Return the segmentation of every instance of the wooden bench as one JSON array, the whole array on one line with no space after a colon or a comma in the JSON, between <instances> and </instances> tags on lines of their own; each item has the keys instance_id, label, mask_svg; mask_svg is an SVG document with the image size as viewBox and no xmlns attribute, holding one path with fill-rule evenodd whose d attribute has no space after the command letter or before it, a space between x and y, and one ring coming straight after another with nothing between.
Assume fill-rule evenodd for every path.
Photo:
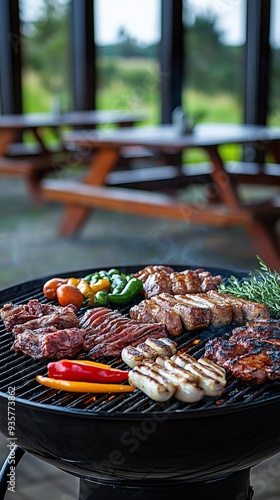
<instances>
[{"instance_id":1,"label":"wooden bench","mask_svg":"<svg viewBox=\"0 0 280 500\"><path fill-rule=\"evenodd\" d=\"M226 227L240 225L245 228L258 254L264 259L271 268L279 269L279 247L275 227L280 215L280 198L276 198L253 205L234 208L219 204L201 206L189 205L167 194L142 191L125 188L87 185L76 181L46 179L42 180L42 196L44 200L62 203L68 207L67 216L63 216L59 229L60 234L68 236L73 234L73 228L81 227L89 214L92 208L96 208L158 218L178 220L220 227Z\"/></svg>"},{"instance_id":2,"label":"wooden bench","mask_svg":"<svg viewBox=\"0 0 280 500\"><path fill-rule=\"evenodd\" d=\"M19 159L9 158L0 157L0 175L14 176L19 177L24 177L27 183L27 186L30 196L35 203L41 203L41 188L40 186L42 178L49 172L53 170L53 165L51 160L49 157L45 158Z\"/></svg>"}]
</instances>

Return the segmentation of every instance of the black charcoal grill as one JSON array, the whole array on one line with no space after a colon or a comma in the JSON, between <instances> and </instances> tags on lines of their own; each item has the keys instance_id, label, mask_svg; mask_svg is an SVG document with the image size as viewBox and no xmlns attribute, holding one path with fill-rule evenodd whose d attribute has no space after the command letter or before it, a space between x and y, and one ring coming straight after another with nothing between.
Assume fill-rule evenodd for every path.
<instances>
[{"instance_id":1,"label":"black charcoal grill","mask_svg":"<svg viewBox=\"0 0 280 500\"><path fill-rule=\"evenodd\" d=\"M250 480L250 468L280 451L280 382L270 382L260 387L251 387L230 378L227 386L220 398L206 398L194 404L185 404L174 399L162 404L155 403L138 390L127 394L110 395L76 394L46 388L37 384L34 376L47 373L47 361L35 361L22 354L11 351L12 337L1 324L0 337L0 430L9 440L8 423L8 400L10 388L15 388L16 460L26 451L59 468L80 478L80 491L79 500L94 500L133 498L149 500L160 496L164 500L173 496L180 500L247 500L253 496ZM30 298L46 301L42 293L42 285L50 276L12 287L0 292L0 308L5 302L26 303ZM179 339L179 347L198 357L203 354L205 343L214 336L228 333L233 327L211 328L201 332L184 333ZM0 498L4 498L8 461L2 470ZM92 270L64 273L63 276L79 276L87 274ZM208 268L214 274L221 274L226 278L230 273L226 270ZM110 364L124 368L124 364L120 360L110 359ZM133 272L145 266L123 268L123 272ZM179 271L188 266L173 266ZM127 313L130 307L125 307L120 312ZM242 273L233 272L241 278Z\"/></svg>"}]
</instances>

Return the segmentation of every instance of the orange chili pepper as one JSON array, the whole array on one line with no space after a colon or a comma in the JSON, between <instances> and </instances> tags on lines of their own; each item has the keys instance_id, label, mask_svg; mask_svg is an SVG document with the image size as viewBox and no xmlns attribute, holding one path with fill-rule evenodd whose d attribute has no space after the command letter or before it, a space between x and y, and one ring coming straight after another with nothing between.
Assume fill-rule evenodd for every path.
<instances>
[{"instance_id":1,"label":"orange chili pepper","mask_svg":"<svg viewBox=\"0 0 280 500\"><path fill-rule=\"evenodd\" d=\"M36 381L41 384L50 388L72 392L98 393L122 393L131 392L135 390L135 387L129 385L115 384L108 384L85 382L81 382L65 380L59 380L39 375L36 376Z\"/></svg>"}]
</instances>

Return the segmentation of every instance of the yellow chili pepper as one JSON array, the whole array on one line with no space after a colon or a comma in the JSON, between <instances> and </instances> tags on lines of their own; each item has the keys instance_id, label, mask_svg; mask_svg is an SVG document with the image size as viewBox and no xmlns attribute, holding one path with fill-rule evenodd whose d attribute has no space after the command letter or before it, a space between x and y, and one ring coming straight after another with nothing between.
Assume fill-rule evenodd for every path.
<instances>
[{"instance_id":1,"label":"yellow chili pepper","mask_svg":"<svg viewBox=\"0 0 280 500\"><path fill-rule=\"evenodd\" d=\"M72 277L71 276L68 280L67 284L74 286L76 286L77 287L80 281L80 279L78 278Z\"/></svg>"},{"instance_id":2,"label":"yellow chili pepper","mask_svg":"<svg viewBox=\"0 0 280 500\"><path fill-rule=\"evenodd\" d=\"M87 283L84 279L80 279L79 284L78 282L77 288L81 291L83 295L86 299L87 305L92 306L94 305L94 294L88 282Z\"/></svg>"},{"instance_id":3,"label":"yellow chili pepper","mask_svg":"<svg viewBox=\"0 0 280 500\"><path fill-rule=\"evenodd\" d=\"M90 287L93 293L96 293L101 290L109 290L110 288L110 280L107 278L101 278L95 283L90 284Z\"/></svg>"},{"instance_id":4,"label":"yellow chili pepper","mask_svg":"<svg viewBox=\"0 0 280 500\"><path fill-rule=\"evenodd\" d=\"M129 385L115 384L98 383L86 382L81 382L64 380L60 380L48 377L37 375L36 377L36 381L41 384L47 387L59 390L62 390L70 392L100 393L112 393L131 392L135 390L135 387Z\"/></svg>"}]
</instances>

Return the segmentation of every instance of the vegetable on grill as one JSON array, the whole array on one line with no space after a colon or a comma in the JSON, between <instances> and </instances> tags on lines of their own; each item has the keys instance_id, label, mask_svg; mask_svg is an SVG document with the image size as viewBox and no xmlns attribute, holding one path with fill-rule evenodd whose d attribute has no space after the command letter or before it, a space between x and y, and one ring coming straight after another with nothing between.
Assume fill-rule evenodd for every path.
<instances>
[{"instance_id":1,"label":"vegetable on grill","mask_svg":"<svg viewBox=\"0 0 280 500\"><path fill-rule=\"evenodd\" d=\"M125 305L132 301L136 296L142 292L143 288L143 282L140 280L136 278L131 278L120 293L109 293L108 295L109 301L115 304Z\"/></svg>"},{"instance_id":2,"label":"vegetable on grill","mask_svg":"<svg viewBox=\"0 0 280 500\"><path fill-rule=\"evenodd\" d=\"M84 301L84 297L82 293L82 292L76 287L72 285L64 284L57 288L57 299L60 305L62 306L66 306L70 304L72 304L78 308L81 307Z\"/></svg>"},{"instance_id":3,"label":"vegetable on grill","mask_svg":"<svg viewBox=\"0 0 280 500\"><path fill-rule=\"evenodd\" d=\"M66 380L90 382L111 383L117 383L128 379L128 371L113 369L105 365L99 364L92 362L74 361L65 359L48 363L48 376L52 378Z\"/></svg>"},{"instance_id":4,"label":"vegetable on grill","mask_svg":"<svg viewBox=\"0 0 280 500\"><path fill-rule=\"evenodd\" d=\"M62 390L70 392L100 393L121 393L132 392L136 388L130 385L116 384L99 383L87 382L64 380L58 380L53 378L37 375L36 377L36 381L44 386L58 390Z\"/></svg>"},{"instance_id":5,"label":"vegetable on grill","mask_svg":"<svg viewBox=\"0 0 280 500\"><path fill-rule=\"evenodd\" d=\"M125 305L134 299L143 289L143 282L139 279L130 274L121 273L118 269L113 268L108 271L103 270L94 272L82 278L71 277L67 279L56 278L45 283L43 290L45 296L51 300L57 299L61 305L68 305L72 303L79 308L82 304L90 306L106 306L110 302L121 305ZM59 290L61 285L66 283L70 287L74 287L80 291L83 297L83 301L81 301L81 295L73 292L72 288Z\"/></svg>"}]
</instances>

